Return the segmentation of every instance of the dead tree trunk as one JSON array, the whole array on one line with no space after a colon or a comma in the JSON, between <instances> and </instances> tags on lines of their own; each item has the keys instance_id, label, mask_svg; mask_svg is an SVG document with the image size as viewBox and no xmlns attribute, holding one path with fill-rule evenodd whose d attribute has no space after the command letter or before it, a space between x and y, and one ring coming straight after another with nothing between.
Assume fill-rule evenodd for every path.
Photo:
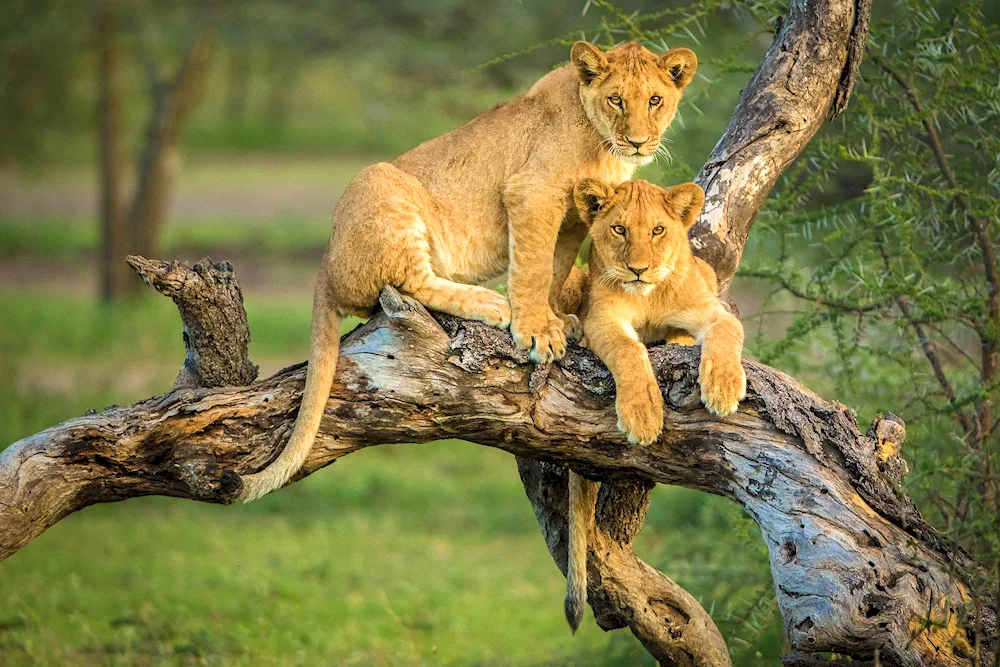
<instances>
[{"instance_id":1,"label":"dead tree trunk","mask_svg":"<svg viewBox=\"0 0 1000 667\"><path fill-rule=\"evenodd\" d=\"M454 436L538 461L573 467L589 477L608 481L599 503L597 543L606 555L592 566L601 596L592 600L603 628L629 626L655 656L668 664L728 665L713 636L714 627L690 596L634 557L629 547L651 483L678 484L725 496L740 504L758 523L771 553L771 567L792 647L805 654L826 650L865 659L880 649L882 665L973 665L961 621L968 599L967 585L950 574L949 563L967 556L950 548L922 518L899 487L897 455L877 456L896 450L903 431L896 424L861 433L851 410L824 401L775 370L747 360L748 396L736 416L714 420L700 405L697 381L698 353L694 348L658 346L650 354L667 403L665 433L657 444L647 447L628 445L615 428L613 381L605 367L589 351L574 347L560 364L535 368L514 348L506 332L444 316L433 318L418 304L388 289L381 298L382 313L344 338L338 373L317 444L299 478L362 448L387 443L416 443ZM224 503L233 499L225 471L256 471L276 456L294 420L304 377L304 364L244 387L180 388L132 406L80 417L15 443L0 455L0 558L6 557L65 516L88 505L153 494ZM560 491L563 471L541 467L546 480L522 469L530 496L540 485ZM566 501L554 495L541 507L547 536L565 531L564 521L548 511ZM222 310L242 309L228 296L218 301ZM242 367L239 345L226 347Z\"/></svg>"}]
</instances>

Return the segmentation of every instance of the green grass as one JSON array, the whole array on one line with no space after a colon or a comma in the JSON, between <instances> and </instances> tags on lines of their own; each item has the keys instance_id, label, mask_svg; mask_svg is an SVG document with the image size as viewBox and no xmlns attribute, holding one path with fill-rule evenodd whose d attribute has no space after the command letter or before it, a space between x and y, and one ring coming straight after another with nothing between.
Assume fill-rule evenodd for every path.
<instances>
[{"instance_id":1,"label":"green grass","mask_svg":"<svg viewBox=\"0 0 1000 667\"><path fill-rule=\"evenodd\" d=\"M0 566L0 665L318 664L651 665L652 661L626 630L605 634L590 621L572 638L561 615L564 581L547 552L509 454L450 440L432 445L381 447L359 452L293 486L249 506L225 508L155 497L94 507L68 517ZM167 389L183 356L178 317L169 300L153 295L108 307L86 297L0 289L0 442L5 444L94 407L133 401ZM776 615L764 547L754 525L727 501L682 489L657 489L637 550L711 607L739 666L774 665L782 648L781 620ZM308 301L247 296L254 359L272 366L304 357L308 338Z\"/></svg>"}]
</instances>

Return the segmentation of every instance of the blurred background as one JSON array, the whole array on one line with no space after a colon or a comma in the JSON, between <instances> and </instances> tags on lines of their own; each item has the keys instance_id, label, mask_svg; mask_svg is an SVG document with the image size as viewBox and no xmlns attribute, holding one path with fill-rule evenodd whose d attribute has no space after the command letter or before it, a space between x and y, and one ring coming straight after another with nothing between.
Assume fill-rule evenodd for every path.
<instances>
[{"instance_id":1,"label":"blurred background","mask_svg":"<svg viewBox=\"0 0 1000 667\"><path fill-rule=\"evenodd\" d=\"M692 178L719 138L746 82L771 42L782 2L535 0L476 3L441 0L204 1L8 0L0 6L0 377L0 447L90 409L132 402L168 390L185 354L174 304L141 285L121 259L129 252L193 262L207 256L232 262L243 286L252 334L251 355L264 376L307 357L312 285L338 195L361 166L397 155L522 92L548 70L566 62L571 42L583 37L606 46L636 36L656 50L684 45L697 51L702 66L667 137L673 158L642 169L638 176L666 184ZM0 664L485 664L654 664L625 631L606 634L590 622L571 638L562 615L563 579L550 559L509 455L455 441L368 449L250 506L223 508L157 497L95 507L71 516L0 566ZM964 153L956 169L976 211L955 211L953 185L944 181L925 145L912 146L924 119L885 68L867 68L849 112L825 129L778 189L756 228L734 290L748 333L748 352L792 373L817 392L856 407L863 425L879 410L895 409L908 420L912 491L935 521L995 554L988 522L991 487L967 489L965 471L987 457L995 431L970 428L958 415L996 400L996 383L971 356L1000 331L967 326L987 301L981 260L963 225L975 213L996 231L995 63L996 7L900 0L875 9L871 47L928 95L928 108L951 103L944 143ZM727 500L665 486L657 490L637 551L710 608L739 665L773 665L787 647L769 576L766 546L752 521ZM917 345L919 326L902 317L901 297L910 313L931 313L953 392L943 391ZM891 261L865 269L875 214ZM917 283L911 277L910 257L923 267Z\"/></svg>"}]
</instances>

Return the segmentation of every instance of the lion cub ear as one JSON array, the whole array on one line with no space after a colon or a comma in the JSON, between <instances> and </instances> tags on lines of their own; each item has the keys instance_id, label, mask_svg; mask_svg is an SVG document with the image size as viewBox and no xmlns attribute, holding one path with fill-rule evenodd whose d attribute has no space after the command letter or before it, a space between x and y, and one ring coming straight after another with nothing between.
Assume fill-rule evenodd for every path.
<instances>
[{"instance_id":1,"label":"lion cub ear","mask_svg":"<svg viewBox=\"0 0 1000 667\"><path fill-rule=\"evenodd\" d=\"M703 207L705 198L704 192L700 186L694 183L684 183L669 189L664 195L664 201L667 209L677 215L685 229L689 229L697 219Z\"/></svg>"},{"instance_id":2,"label":"lion cub ear","mask_svg":"<svg viewBox=\"0 0 1000 667\"><path fill-rule=\"evenodd\" d=\"M676 48L668 51L659 57L658 62L659 67L664 70L677 87L678 89L682 89L688 85L696 72L698 63L696 54L688 48Z\"/></svg>"},{"instance_id":3,"label":"lion cub ear","mask_svg":"<svg viewBox=\"0 0 1000 667\"><path fill-rule=\"evenodd\" d=\"M575 185L573 194L576 207L581 219L588 224L592 222L603 209L608 205L614 194L614 189L608 184L598 179L587 178L581 180Z\"/></svg>"},{"instance_id":4,"label":"lion cub ear","mask_svg":"<svg viewBox=\"0 0 1000 667\"><path fill-rule=\"evenodd\" d=\"M589 85L608 70L608 62L604 53L597 47L587 41L578 41L571 47L571 60L575 67L581 80L584 84Z\"/></svg>"}]
</instances>

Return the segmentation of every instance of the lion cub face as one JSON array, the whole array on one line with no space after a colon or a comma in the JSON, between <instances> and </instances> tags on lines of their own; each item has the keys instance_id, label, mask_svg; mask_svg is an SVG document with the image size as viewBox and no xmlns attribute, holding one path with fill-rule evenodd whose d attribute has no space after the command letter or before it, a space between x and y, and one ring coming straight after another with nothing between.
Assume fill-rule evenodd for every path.
<instances>
[{"instance_id":1,"label":"lion cub face","mask_svg":"<svg viewBox=\"0 0 1000 667\"><path fill-rule=\"evenodd\" d=\"M691 50L686 48L673 49L658 57L637 42L629 42L604 52L588 42L581 41L574 44L571 51L571 59L580 77L580 96L587 115L594 127L605 139L608 149L629 164L642 165L651 161L660 146L661 136L674 118L683 90L691 80L697 68L697 58Z\"/></svg>"},{"instance_id":2,"label":"lion cub face","mask_svg":"<svg viewBox=\"0 0 1000 667\"><path fill-rule=\"evenodd\" d=\"M690 260L691 252L687 232L698 216L704 203L704 192L696 183L683 183L668 190L642 180L623 182L617 189L597 179L583 179L574 187L574 201L581 218L591 225L590 231L593 241L592 252L600 257L601 274L592 276L594 281L607 285L620 287L625 293L647 295L660 283L670 277L681 262Z\"/></svg>"}]
</instances>

